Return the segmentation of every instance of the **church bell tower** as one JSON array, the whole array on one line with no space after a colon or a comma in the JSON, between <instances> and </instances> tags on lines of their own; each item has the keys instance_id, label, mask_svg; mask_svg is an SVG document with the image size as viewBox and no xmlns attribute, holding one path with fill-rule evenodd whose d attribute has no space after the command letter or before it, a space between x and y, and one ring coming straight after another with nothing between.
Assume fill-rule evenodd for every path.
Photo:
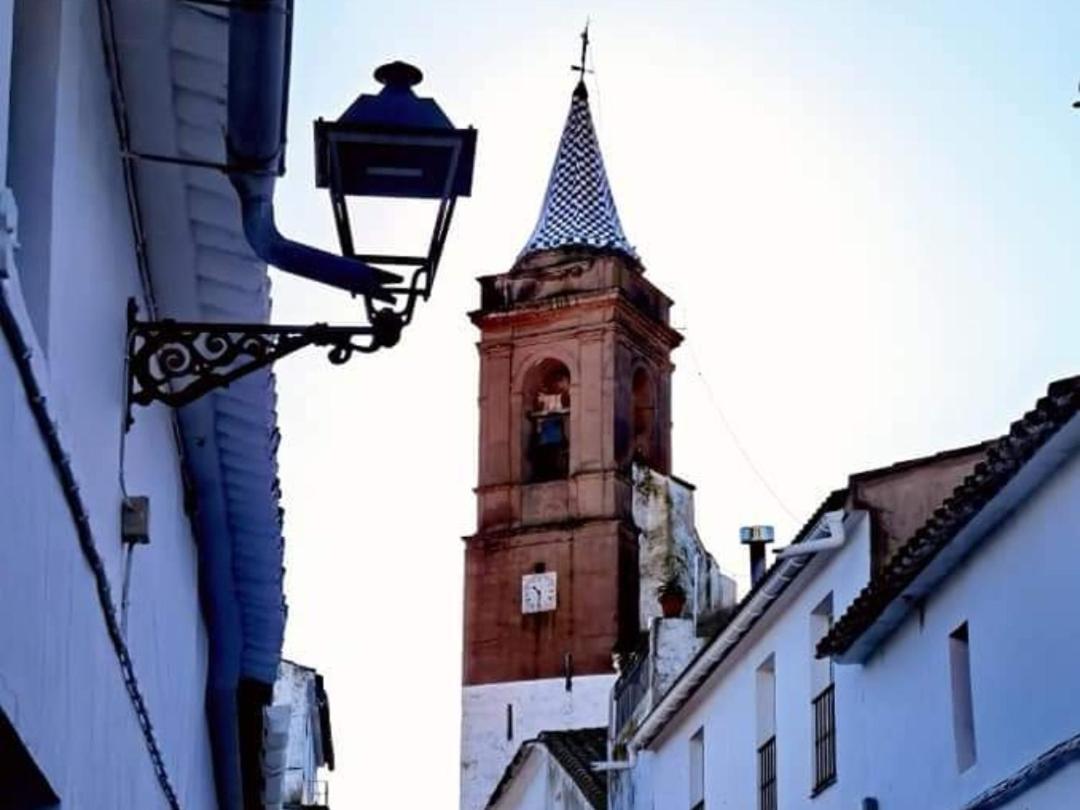
<instances>
[{"instance_id":1,"label":"church bell tower","mask_svg":"<svg viewBox=\"0 0 1080 810\"><path fill-rule=\"evenodd\" d=\"M615 653L633 648L639 637L638 540L631 513L631 463L637 460L664 474L670 469L670 354L681 338L668 324L670 300L646 279L642 262L623 232L601 157L583 81L575 88L536 228L508 273L481 278L481 303L471 317L480 332L479 453L476 533L465 539L465 579L461 802L463 810L482 808L518 747L541 731L606 725Z\"/></svg>"}]
</instances>

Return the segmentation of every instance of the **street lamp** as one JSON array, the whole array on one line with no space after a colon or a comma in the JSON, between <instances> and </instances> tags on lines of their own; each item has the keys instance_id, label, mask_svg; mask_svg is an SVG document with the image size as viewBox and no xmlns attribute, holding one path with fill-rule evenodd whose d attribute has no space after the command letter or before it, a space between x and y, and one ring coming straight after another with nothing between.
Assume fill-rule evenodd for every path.
<instances>
[{"instance_id":1,"label":"street lamp","mask_svg":"<svg viewBox=\"0 0 1080 810\"><path fill-rule=\"evenodd\" d=\"M457 198L471 193L476 137L474 128L456 129L434 100L417 96L411 89L423 79L420 69L398 60L378 68L373 75L384 86L377 95L361 94L337 121L315 121L316 186L329 190L342 255L358 268L367 267L378 281L366 288L349 290L363 297L367 323L358 326L237 324L137 320L134 304L129 305L128 336L128 405L149 405L156 400L177 408L307 345L326 346L331 363L343 364L355 353L368 353L397 344L402 328L411 321L416 302L430 295ZM424 255L357 254L346 201L350 197L376 197L439 201L434 224ZM318 258L318 251L299 246L289 254ZM212 166L235 176L246 170L231 166ZM410 270L404 277L381 269L390 266ZM146 158L178 163L184 159L141 155Z\"/></svg>"},{"instance_id":2,"label":"street lamp","mask_svg":"<svg viewBox=\"0 0 1080 810\"><path fill-rule=\"evenodd\" d=\"M417 298L428 299L458 196L470 196L477 134L473 128L456 129L434 100L417 96L411 89L422 81L423 73L412 65L397 60L377 68L373 77L384 86L377 95L361 94L336 122L317 120L314 126L316 186L328 189L343 255L371 264L412 267L412 273L405 287L384 287L402 308L394 310L405 326L410 321ZM356 254L346 197L377 197L436 200L440 202L425 256ZM370 297L365 299L370 317L387 310L376 310Z\"/></svg>"}]
</instances>

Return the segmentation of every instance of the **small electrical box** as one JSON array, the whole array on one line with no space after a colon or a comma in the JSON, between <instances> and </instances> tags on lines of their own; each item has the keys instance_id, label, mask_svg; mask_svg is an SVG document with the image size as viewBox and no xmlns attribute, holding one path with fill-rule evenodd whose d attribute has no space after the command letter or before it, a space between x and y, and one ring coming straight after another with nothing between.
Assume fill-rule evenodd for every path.
<instances>
[{"instance_id":1,"label":"small electrical box","mask_svg":"<svg viewBox=\"0 0 1080 810\"><path fill-rule=\"evenodd\" d=\"M149 544L149 498L145 496L130 496L123 499L122 506L122 541L127 544Z\"/></svg>"}]
</instances>

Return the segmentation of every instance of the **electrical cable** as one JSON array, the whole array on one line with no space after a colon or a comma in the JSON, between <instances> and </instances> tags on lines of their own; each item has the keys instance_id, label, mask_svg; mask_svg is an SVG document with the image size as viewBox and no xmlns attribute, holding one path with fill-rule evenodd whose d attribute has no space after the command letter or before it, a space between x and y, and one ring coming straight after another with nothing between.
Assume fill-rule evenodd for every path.
<instances>
[{"instance_id":1,"label":"electrical cable","mask_svg":"<svg viewBox=\"0 0 1080 810\"><path fill-rule=\"evenodd\" d=\"M21 381L28 404L58 479L82 553L93 575L99 607L104 619L108 636L119 664L123 681L138 722L158 783L171 810L180 810L180 804L171 782L143 693L136 675L129 649L122 634L107 572L91 527L91 520L72 467L70 457L59 434L59 430L32 362L33 350L25 338L20 324L9 299L7 281L0 272L0 331L4 335Z\"/></svg>"},{"instance_id":2,"label":"electrical cable","mask_svg":"<svg viewBox=\"0 0 1080 810\"><path fill-rule=\"evenodd\" d=\"M771 497L792 520L798 523L798 519L781 498L760 469L754 462L720 404L714 391L704 374L692 340L687 340L686 344L689 349L695 368L696 373L704 388L710 402L732 443L751 471Z\"/></svg>"}]
</instances>

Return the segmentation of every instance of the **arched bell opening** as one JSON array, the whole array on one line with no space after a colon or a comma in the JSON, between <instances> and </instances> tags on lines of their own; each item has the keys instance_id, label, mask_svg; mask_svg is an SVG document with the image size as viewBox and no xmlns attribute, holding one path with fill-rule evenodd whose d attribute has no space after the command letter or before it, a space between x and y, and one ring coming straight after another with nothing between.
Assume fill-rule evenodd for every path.
<instances>
[{"instance_id":1,"label":"arched bell opening","mask_svg":"<svg viewBox=\"0 0 1080 810\"><path fill-rule=\"evenodd\" d=\"M571 397L570 390L570 373L566 366L557 360L546 359L529 372L524 391L525 442L524 481L532 483L565 479L569 474Z\"/></svg>"}]
</instances>

